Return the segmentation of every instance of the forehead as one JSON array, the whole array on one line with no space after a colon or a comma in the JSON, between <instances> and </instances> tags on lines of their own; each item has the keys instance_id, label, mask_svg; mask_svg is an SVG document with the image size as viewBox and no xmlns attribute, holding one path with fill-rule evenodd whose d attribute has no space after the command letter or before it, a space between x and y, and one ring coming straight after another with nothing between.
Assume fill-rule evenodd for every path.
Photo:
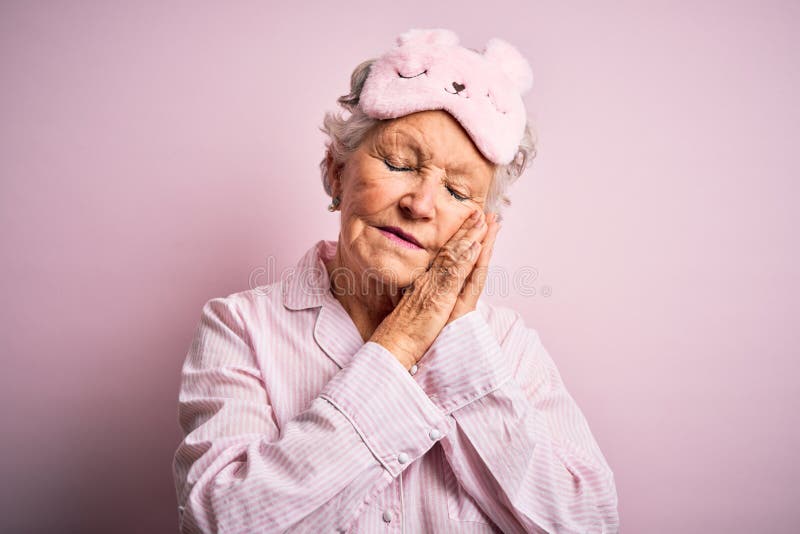
<instances>
[{"instance_id":1,"label":"forehead","mask_svg":"<svg viewBox=\"0 0 800 534\"><path fill-rule=\"evenodd\" d=\"M474 169L476 165L486 169L493 169L493 164L482 155L460 123L444 110L432 110L415 113L387 121L376 132L375 141L382 145L409 150L424 161L456 167L468 166Z\"/></svg>"}]
</instances>

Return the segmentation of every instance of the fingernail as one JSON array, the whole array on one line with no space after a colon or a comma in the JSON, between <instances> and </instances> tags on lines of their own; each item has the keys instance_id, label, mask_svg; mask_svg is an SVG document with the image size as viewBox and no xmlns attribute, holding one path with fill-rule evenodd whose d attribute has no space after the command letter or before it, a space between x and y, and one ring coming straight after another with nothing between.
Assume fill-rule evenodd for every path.
<instances>
[{"instance_id":1,"label":"fingernail","mask_svg":"<svg viewBox=\"0 0 800 534\"><path fill-rule=\"evenodd\" d=\"M477 220L480 214L481 213L477 210L476 210L471 214L470 219L474 221Z\"/></svg>"}]
</instances>

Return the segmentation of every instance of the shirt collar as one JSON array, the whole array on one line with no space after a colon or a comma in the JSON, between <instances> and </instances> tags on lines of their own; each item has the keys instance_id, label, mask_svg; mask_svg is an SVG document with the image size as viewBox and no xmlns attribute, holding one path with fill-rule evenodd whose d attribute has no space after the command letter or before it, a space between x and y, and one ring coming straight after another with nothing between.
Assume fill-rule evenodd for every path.
<instances>
[{"instance_id":1,"label":"shirt collar","mask_svg":"<svg viewBox=\"0 0 800 534\"><path fill-rule=\"evenodd\" d=\"M336 254L337 241L320 240L306 252L281 283L283 302L288 309L301 310L320 307L313 331L314 339L323 351L341 368L345 367L364 343L360 333L347 312L331 292L329 276L323 260L328 260Z\"/></svg>"},{"instance_id":2,"label":"shirt collar","mask_svg":"<svg viewBox=\"0 0 800 534\"><path fill-rule=\"evenodd\" d=\"M337 241L320 240L307 251L285 277L281 283L283 302L286 307L293 310L302 310L323 305L326 295L330 295L330 280L323 259L329 259L335 255L337 245Z\"/></svg>"}]
</instances>

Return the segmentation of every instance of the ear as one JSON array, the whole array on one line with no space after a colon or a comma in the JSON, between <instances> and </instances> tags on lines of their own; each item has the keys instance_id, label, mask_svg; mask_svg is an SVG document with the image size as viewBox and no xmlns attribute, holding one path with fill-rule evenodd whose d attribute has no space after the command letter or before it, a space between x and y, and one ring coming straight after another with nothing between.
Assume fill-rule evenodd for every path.
<instances>
[{"instance_id":1,"label":"ear","mask_svg":"<svg viewBox=\"0 0 800 534\"><path fill-rule=\"evenodd\" d=\"M532 87L533 77L531 68L528 62L515 47L503 40L497 38L493 38L488 41L483 54L486 59L498 65L503 72L514 84L520 94L524 94Z\"/></svg>"},{"instance_id":2,"label":"ear","mask_svg":"<svg viewBox=\"0 0 800 534\"><path fill-rule=\"evenodd\" d=\"M332 197L339 196L341 193L341 177L342 165L336 165L330 148L326 151L327 179L330 186Z\"/></svg>"},{"instance_id":3,"label":"ear","mask_svg":"<svg viewBox=\"0 0 800 534\"><path fill-rule=\"evenodd\" d=\"M422 43L428 45L438 44L441 45L450 45L454 46L458 44L459 40L457 35L453 31L446 29L411 29L398 36L396 40L397 47L413 43Z\"/></svg>"}]
</instances>

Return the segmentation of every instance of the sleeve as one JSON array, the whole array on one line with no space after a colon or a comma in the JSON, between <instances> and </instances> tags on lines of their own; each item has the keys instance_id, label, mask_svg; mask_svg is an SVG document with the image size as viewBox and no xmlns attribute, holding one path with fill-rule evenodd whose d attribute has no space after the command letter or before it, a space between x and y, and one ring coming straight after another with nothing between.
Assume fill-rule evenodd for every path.
<instances>
[{"instance_id":1,"label":"sleeve","mask_svg":"<svg viewBox=\"0 0 800 534\"><path fill-rule=\"evenodd\" d=\"M243 319L231 297L210 299L203 307L200 322L183 366L179 398L179 422L185 435L173 458L173 473L178 500L180 532L186 533L209 532L231 533L294 532L343 532L348 530L373 497L433 445L426 433L432 428L444 433L449 426L448 416L436 406L390 352L374 342L363 344L350 363L330 380L306 410L277 428L268 388L261 373Z\"/></svg>"},{"instance_id":2,"label":"sleeve","mask_svg":"<svg viewBox=\"0 0 800 534\"><path fill-rule=\"evenodd\" d=\"M534 330L527 328L519 314L515 315L507 334L499 341L480 312L476 309L447 325L420 361L417 379L430 398L449 416L454 427L442 441L443 451L458 483L493 522L505 532L613 533L619 532L616 491L613 474L598 446L581 411L562 383L558 370Z\"/></svg>"}]
</instances>

